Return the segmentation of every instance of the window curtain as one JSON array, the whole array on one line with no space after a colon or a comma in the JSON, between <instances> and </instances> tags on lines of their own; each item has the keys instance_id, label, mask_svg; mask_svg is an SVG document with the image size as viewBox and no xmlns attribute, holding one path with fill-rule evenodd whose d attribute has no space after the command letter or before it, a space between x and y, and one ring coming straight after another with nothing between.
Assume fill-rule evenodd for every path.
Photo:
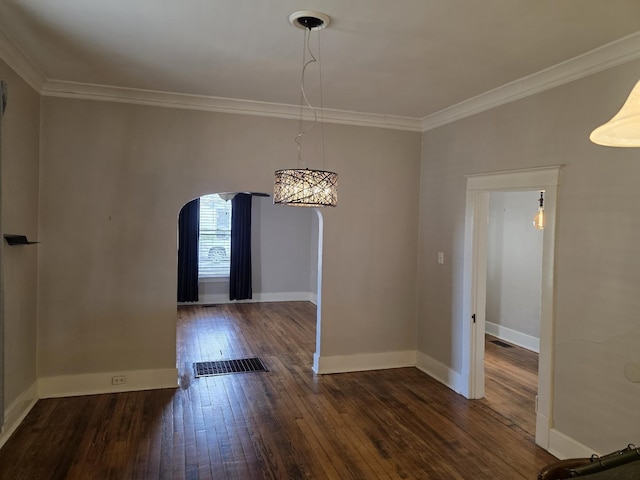
<instances>
[{"instance_id":1,"label":"window curtain","mask_svg":"<svg viewBox=\"0 0 640 480\"><path fill-rule=\"evenodd\" d=\"M231 237L231 252L229 296L230 300L252 299L251 245L251 217L252 195L245 193L238 193L232 200Z\"/></svg>"},{"instance_id":2,"label":"window curtain","mask_svg":"<svg viewBox=\"0 0 640 480\"><path fill-rule=\"evenodd\" d=\"M3 261L2 254L3 248L0 247L0 412L5 412L4 405L4 351L5 347L4 330L4 288ZM7 85L4 81L0 81L0 186L2 183L1 159L2 141L2 120L7 102ZM0 430L4 423L4 413L0 417ZM2 226L2 219L0 214L0 232L4 233ZM2 192L0 188L0 200L2 196ZM2 210L2 206L0 202L0 213Z\"/></svg>"},{"instance_id":3,"label":"window curtain","mask_svg":"<svg viewBox=\"0 0 640 480\"><path fill-rule=\"evenodd\" d=\"M198 255L199 233L200 199L198 198L184 205L180 212L178 222L178 285L177 298L178 302L198 302Z\"/></svg>"}]
</instances>

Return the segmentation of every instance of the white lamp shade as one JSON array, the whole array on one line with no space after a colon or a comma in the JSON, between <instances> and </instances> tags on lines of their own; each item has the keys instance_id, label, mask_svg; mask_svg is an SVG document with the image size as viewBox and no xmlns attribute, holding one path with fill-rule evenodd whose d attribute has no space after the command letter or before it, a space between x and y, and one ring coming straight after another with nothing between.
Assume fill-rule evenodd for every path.
<instances>
[{"instance_id":1,"label":"white lamp shade","mask_svg":"<svg viewBox=\"0 0 640 480\"><path fill-rule=\"evenodd\" d=\"M284 169L275 172L274 192L273 203L280 205L306 207L325 207L329 206L333 207L337 205L337 185L338 177L337 173L322 170L302 169Z\"/></svg>"},{"instance_id":2,"label":"white lamp shade","mask_svg":"<svg viewBox=\"0 0 640 480\"><path fill-rule=\"evenodd\" d=\"M594 143L605 146L620 147L640 147L640 82L638 82L633 89L625 103L617 114L613 118L603 125L595 129L590 136L590 140Z\"/></svg>"}]
</instances>

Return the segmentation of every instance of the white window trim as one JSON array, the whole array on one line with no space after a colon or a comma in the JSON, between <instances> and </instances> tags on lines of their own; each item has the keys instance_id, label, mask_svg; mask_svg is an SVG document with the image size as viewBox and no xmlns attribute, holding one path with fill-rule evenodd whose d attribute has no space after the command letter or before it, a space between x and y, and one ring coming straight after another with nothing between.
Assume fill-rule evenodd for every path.
<instances>
[{"instance_id":1,"label":"white window trim","mask_svg":"<svg viewBox=\"0 0 640 480\"><path fill-rule=\"evenodd\" d=\"M217 283L228 282L229 280L229 276L218 276L206 275L204 276L199 276L198 282L201 283Z\"/></svg>"}]
</instances>

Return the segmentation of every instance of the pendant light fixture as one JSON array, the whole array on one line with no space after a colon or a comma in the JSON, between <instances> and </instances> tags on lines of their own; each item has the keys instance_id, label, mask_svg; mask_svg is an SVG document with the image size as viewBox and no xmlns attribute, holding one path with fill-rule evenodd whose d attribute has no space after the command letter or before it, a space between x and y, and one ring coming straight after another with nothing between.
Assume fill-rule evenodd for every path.
<instances>
[{"instance_id":1,"label":"pendant light fixture","mask_svg":"<svg viewBox=\"0 0 640 480\"><path fill-rule=\"evenodd\" d=\"M629 95L628 98L620 110L611 120L594 130L590 136L590 140L594 143L605 146L620 147L640 147L640 82L638 82Z\"/></svg>"},{"instance_id":2,"label":"pendant light fixture","mask_svg":"<svg viewBox=\"0 0 640 480\"><path fill-rule=\"evenodd\" d=\"M540 193L538 212L534 217L533 220L533 225L536 229L540 230L544 230L544 192L542 190Z\"/></svg>"},{"instance_id":3,"label":"pendant light fixture","mask_svg":"<svg viewBox=\"0 0 640 480\"><path fill-rule=\"evenodd\" d=\"M305 34L304 39L303 62L301 79L300 118L300 126L298 134L295 138L298 152L298 168L277 170L275 174L273 203L279 205L305 207L335 207L337 203L337 189L338 175L334 172L308 168L302 157L302 137L318 122L318 114L308 100L305 90L305 74L308 66L313 63L320 65L311 51L309 43L312 32L318 32L328 26L330 22L330 17L322 13L311 11L300 11L292 14L289 18L290 23L297 28L303 29ZM303 110L305 105L310 109L313 115L313 122L304 130L303 126ZM320 80L320 113L322 116L322 85ZM324 158L324 145L322 145L322 155ZM307 61L307 53L310 57Z\"/></svg>"}]
</instances>

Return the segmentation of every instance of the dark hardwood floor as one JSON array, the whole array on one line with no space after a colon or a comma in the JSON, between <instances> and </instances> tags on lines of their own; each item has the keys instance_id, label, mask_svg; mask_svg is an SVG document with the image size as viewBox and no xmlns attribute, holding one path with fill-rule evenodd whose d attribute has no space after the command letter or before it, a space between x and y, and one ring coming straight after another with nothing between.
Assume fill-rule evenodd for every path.
<instances>
[{"instance_id":1,"label":"dark hardwood floor","mask_svg":"<svg viewBox=\"0 0 640 480\"><path fill-rule=\"evenodd\" d=\"M176 389L40 400L0 453L0 479L23 479L306 479L534 479L540 468L556 459L533 444L532 435L484 401L468 401L414 368L315 376L311 370L315 338L315 306L305 302L179 307L178 336L178 364L181 387ZM270 371L266 373L250 373L194 378L192 362L260 356Z\"/></svg>"},{"instance_id":2,"label":"dark hardwood floor","mask_svg":"<svg viewBox=\"0 0 640 480\"><path fill-rule=\"evenodd\" d=\"M535 399L538 387L538 354L507 342L504 342L511 346L505 348L491 342L499 339L486 334L485 343L485 397L482 402L531 436L535 437Z\"/></svg>"}]
</instances>

